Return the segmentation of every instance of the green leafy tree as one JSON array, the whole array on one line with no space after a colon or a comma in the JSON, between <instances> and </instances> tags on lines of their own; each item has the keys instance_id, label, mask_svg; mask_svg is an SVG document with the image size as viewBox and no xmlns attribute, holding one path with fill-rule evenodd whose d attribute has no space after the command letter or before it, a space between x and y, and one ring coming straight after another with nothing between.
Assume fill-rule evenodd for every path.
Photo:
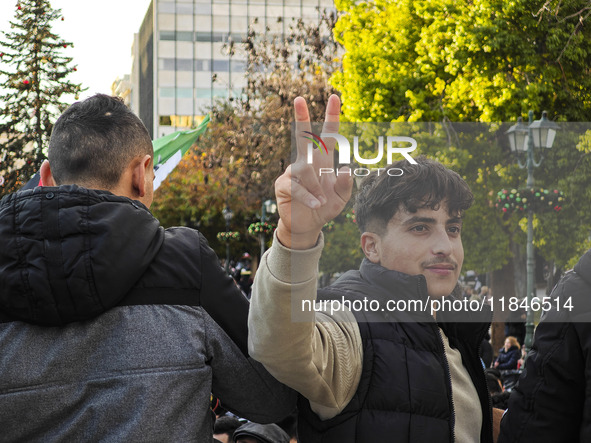
<instances>
[{"instance_id":1,"label":"green leafy tree","mask_svg":"<svg viewBox=\"0 0 591 443\"><path fill-rule=\"evenodd\" d=\"M337 273L344 272L353 269L358 269L361 262L364 256L360 246L359 237L360 233L355 221L354 213L350 210L345 209L336 219L330 222L323 228L325 247L319 263L319 270L321 274L320 285L323 287L328 285L332 276Z\"/></svg>"},{"instance_id":2,"label":"green leafy tree","mask_svg":"<svg viewBox=\"0 0 591 443\"><path fill-rule=\"evenodd\" d=\"M441 122L452 127L458 122L493 122L512 121L532 108L538 112L547 108L555 119L561 121L590 121L591 79L589 72L591 57L591 29L580 24L588 8L588 2L575 0L548 2L486 0L466 1L440 0L378 0L362 2L338 0L334 3L342 13L335 27L335 37L344 47L343 70L334 74L331 81L342 93L344 117L351 121L411 121ZM505 216L493 206L494 196L499 189L525 186L527 172L519 169L510 155L503 128L484 130L482 140L449 139L445 150L436 145L420 145L420 151L451 166L467 180L475 195L475 204L467 215L463 237L466 249L466 268L484 272L500 269L524 244L524 235L519 227L521 215ZM535 237L539 251L562 266L578 253L581 239L590 229L588 218L567 203L562 214L540 215L536 224ZM567 181L588 184L575 143L556 145L535 173L536 186L565 188L568 197ZM562 230L549 229L559 217ZM524 275L518 275L516 280L524 280ZM571 235L575 230L583 235Z\"/></svg>"},{"instance_id":3,"label":"green leafy tree","mask_svg":"<svg viewBox=\"0 0 591 443\"><path fill-rule=\"evenodd\" d=\"M591 45L588 40L591 30L581 27L575 13L588 6L586 1L572 0L561 2L561 7L552 14L544 13L543 2L488 0L464 1L442 0L379 0L364 2L337 0L335 4L343 12L335 28L336 39L345 47L343 71L335 74L332 81L342 93L344 114L353 121L440 121L444 118L454 121L510 121L532 109L548 109L561 120L584 121L589 119L589 91L591 83L587 70Z\"/></svg>"},{"instance_id":4,"label":"green leafy tree","mask_svg":"<svg viewBox=\"0 0 591 443\"><path fill-rule=\"evenodd\" d=\"M0 175L5 183L0 188L0 196L15 191L37 171L45 156L44 151L47 145L54 122L66 106L64 99L69 96L77 96L82 90L80 85L72 83L67 77L77 68L71 64L72 58L66 56L62 53L73 44L62 39L52 31L52 22L63 18L59 9L52 9L49 0L19 0L15 7L15 18L10 22L11 30L3 32L3 38L0 42L0 76L3 88L0 92Z\"/></svg>"}]
</instances>

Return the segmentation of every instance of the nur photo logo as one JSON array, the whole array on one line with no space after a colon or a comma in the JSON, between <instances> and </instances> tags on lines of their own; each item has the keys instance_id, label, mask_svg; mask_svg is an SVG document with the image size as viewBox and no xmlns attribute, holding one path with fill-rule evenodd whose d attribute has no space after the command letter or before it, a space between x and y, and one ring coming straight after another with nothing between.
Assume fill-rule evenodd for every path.
<instances>
[{"instance_id":1,"label":"nur photo logo","mask_svg":"<svg viewBox=\"0 0 591 443\"><path fill-rule=\"evenodd\" d=\"M311 135L313 137L308 137L304 136L304 138L312 141L321 151L322 153L322 149L319 148L322 146L327 155L328 153L328 149L322 138L315 134L311 132L307 131L303 131L303 133ZM308 149L310 150L310 146ZM310 155L309 153L308 156Z\"/></svg>"},{"instance_id":2,"label":"nur photo logo","mask_svg":"<svg viewBox=\"0 0 591 443\"><path fill-rule=\"evenodd\" d=\"M322 132L320 136L308 131L302 131L302 137L310 141L307 146L307 156L306 160L308 164L313 164L313 155L314 149L318 148L321 152L329 153L326 143L326 140L330 138L334 139L338 150L338 164L351 164L352 153L355 161L361 165L375 165L381 162L385 157L388 165L390 165L396 160L394 155L400 155L412 164L417 164L410 154L417 148L417 142L413 137L399 136L379 136L377 139L377 154L372 158L363 158L359 149L359 136L353 136L353 149L351 149L351 144L348 139L344 135L337 133L330 133ZM349 169L346 173L350 175L361 176L368 176L372 170L377 170L379 175L381 171L386 170L386 168L373 168L361 167L359 168ZM344 173L336 168L319 168L319 175L333 173ZM387 174L393 176L401 176L404 170L397 168L391 168L387 170Z\"/></svg>"}]
</instances>

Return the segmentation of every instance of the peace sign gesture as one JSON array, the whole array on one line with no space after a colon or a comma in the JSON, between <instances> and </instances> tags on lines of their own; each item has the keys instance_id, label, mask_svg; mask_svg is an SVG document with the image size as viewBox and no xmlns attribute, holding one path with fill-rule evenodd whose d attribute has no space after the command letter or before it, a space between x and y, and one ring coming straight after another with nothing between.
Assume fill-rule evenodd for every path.
<instances>
[{"instance_id":1,"label":"peace sign gesture","mask_svg":"<svg viewBox=\"0 0 591 443\"><path fill-rule=\"evenodd\" d=\"M314 149L312 155L312 162L308 164L308 151L309 135L311 130L309 113L306 100L298 96L294 101L296 128L297 158L275 182L275 192L280 218L277 230L278 239L284 246L294 249L306 249L315 246L322 227L340 213L351 196L353 179L345 166L339 175L332 173L319 173L334 168L334 156L335 140L331 138L324 143L326 150ZM341 101L335 94L328 99L323 133L338 133Z\"/></svg>"}]
</instances>

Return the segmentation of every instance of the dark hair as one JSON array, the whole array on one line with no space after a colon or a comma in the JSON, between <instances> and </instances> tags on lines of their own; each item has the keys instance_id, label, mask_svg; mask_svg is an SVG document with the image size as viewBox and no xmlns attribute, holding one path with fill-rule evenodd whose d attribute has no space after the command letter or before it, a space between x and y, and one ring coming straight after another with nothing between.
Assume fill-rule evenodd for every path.
<instances>
[{"instance_id":1,"label":"dark hair","mask_svg":"<svg viewBox=\"0 0 591 443\"><path fill-rule=\"evenodd\" d=\"M288 434L290 438L293 437L297 437L297 411L287 416L276 424L284 430Z\"/></svg>"},{"instance_id":2,"label":"dark hair","mask_svg":"<svg viewBox=\"0 0 591 443\"><path fill-rule=\"evenodd\" d=\"M388 223L401 207L411 213L423 208L438 210L443 200L447 205L449 214L453 216L461 216L472 204L473 196L466 182L455 172L447 168L440 163L421 156L416 158L417 164L412 164L405 160L398 161L384 169L375 170L364 179L357 194L354 207L357 224L361 232L371 231L380 234L384 232Z\"/></svg>"},{"instance_id":3,"label":"dark hair","mask_svg":"<svg viewBox=\"0 0 591 443\"><path fill-rule=\"evenodd\" d=\"M107 189L117 184L125 168L134 157L147 154L154 155L150 136L146 128L139 118L128 108L120 98L101 94L97 94L89 98L73 104L62 114L54 125L49 145L48 156L53 176L57 184L91 184Z\"/></svg>"},{"instance_id":4,"label":"dark hair","mask_svg":"<svg viewBox=\"0 0 591 443\"><path fill-rule=\"evenodd\" d=\"M499 372L498 376L497 373L493 371L489 371L489 367L485 372L486 380L489 391L492 394L499 393L503 392L501 387L502 383L502 380Z\"/></svg>"},{"instance_id":5,"label":"dark hair","mask_svg":"<svg viewBox=\"0 0 591 443\"><path fill-rule=\"evenodd\" d=\"M216 434L227 434L231 439L234 432L243 424L238 418L231 416L222 416L217 418L214 424L214 428L213 433Z\"/></svg>"}]
</instances>

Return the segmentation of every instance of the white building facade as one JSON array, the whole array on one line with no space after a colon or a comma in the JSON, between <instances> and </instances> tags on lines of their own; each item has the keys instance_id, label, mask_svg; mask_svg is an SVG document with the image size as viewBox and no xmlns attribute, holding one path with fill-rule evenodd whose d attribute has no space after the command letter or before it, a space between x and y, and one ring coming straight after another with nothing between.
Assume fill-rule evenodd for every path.
<instances>
[{"instance_id":1,"label":"white building facade","mask_svg":"<svg viewBox=\"0 0 591 443\"><path fill-rule=\"evenodd\" d=\"M136 36L132 52L134 57L131 79L132 87L131 106L151 132L154 139L175 131L189 128L199 123L207 110L217 98L239 96L246 83L245 73L246 61L238 50L234 56L230 56L223 46L231 41L238 43L246 36L249 24L253 25L256 31L279 35L285 34L293 18L317 22L323 10L334 10L333 0L152 0L139 32Z\"/></svg>"}]
</instances>

